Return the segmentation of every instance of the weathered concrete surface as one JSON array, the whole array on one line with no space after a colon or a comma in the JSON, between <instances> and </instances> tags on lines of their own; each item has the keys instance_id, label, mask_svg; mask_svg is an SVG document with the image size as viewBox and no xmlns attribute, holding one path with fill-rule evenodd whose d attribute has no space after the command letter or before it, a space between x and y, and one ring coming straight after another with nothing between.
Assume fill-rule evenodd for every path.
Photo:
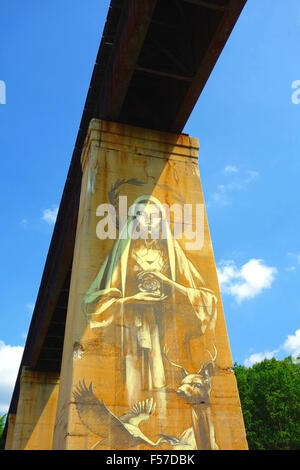
<instances>
[{"instance_id":1,"label":"weathered concrete surface","mask_svg":"<svg viewBox=\"0 0 300 470\"><path fill-rule=\"evenodd\" d=\"M16 450L50 450L52 447L52 443L57 403L59 382L59 378L55 375L48 373L34 372L24 368L22 372L20 395L16 417L10 416L8 435L6 446L7 449ZM14 429L10 425L14 423Z\"/></svg>"},{"instance_id":2,"label":"weathered concrete surface","mask_svg":"<svg viewBox=\"0 0 300 470\"><path fill-rule=\"evenodd\" d=\"M15 422L16 418L16 414L9 414L8 417L8 429L7 433L5 446L5 450L12 450L13 438L14 434Z\"/></svg>"},{"instance_id":3,"label":"weathered concrete surface","mask_svg":"<svg viewBox=\"0 0 300 470\"><path fill-rule=\"evenodd\" d=\"M112 202L118 206L118 196L127 196L128 206L136 207L138 201L147 200L147 207L177 204L204 205L198 165L198 140L187 136L164 133L96 120L92 120L82 156L83 178L65 336L59 395L53 444L53 449L152 449L194 449L197 441L197 448L246 449L247 445L236 382L232 369L232 363L209 230L205 210L203 222L204 244L198 249L188 249L190 241L185 232L180 240L170 234L166 240L146 242L133 240L132 231L124 242L120 233L116 233L115 239L100 239L96 234L104 214L99 212L99 205ZM195 401L196 389L204 395L205 413L198 403L189 402L187 393L177 394L182 380L198 382L198 387L184 386L184 390L192 393ZM141 286L138 281L153 271L158 299L153 299ZM160 434L174 436L173 441L157 441ZM170 218L169 228L173 230L177 215ZM126 228L133 230L134 216ZM190 228L197 228L194 214ZM139 403L128 416L129 411L135 402ZM209 437L203 435L203 429L207 430ZM172 362L183 367L178 369Z\"/></svg>"}]
</instances>

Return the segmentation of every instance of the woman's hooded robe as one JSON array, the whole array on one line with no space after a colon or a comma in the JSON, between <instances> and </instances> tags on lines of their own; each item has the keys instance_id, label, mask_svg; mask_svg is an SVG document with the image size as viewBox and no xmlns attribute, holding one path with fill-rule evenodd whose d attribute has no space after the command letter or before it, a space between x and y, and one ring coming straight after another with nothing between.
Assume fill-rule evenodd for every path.
<instances>
[{"instance_id":1,"label":"woman's hooded robe","mask_svg":"<svg viewBox=\"0 0 300 470\"><path fill-rule=\"evenodd\" d=\"M180 293L173 287L160 285L161 293L168 295L164 301L146 304L121 304L120 299L132 296L137 293L139 283L137 274L141 269L136 260L135 251L136 240L132 240L132 233L136 226L136 219L130 216L127 223L120 233L119 237L84 298L84 308L91 330L101 332L101 343L110 346L110 354L115 356L114 382L121 388L125 388L130 405L144 396L146 391L162 389L169 385L176 387L173 368L169 364L165 353L167 352L172 361L182 365L188 370L199 370L200 357L192 357L191 342L194 338L201 338L209 325L209 330L214 331L217 313L217 299L213 291L207 289L201 276L193 264L189 261L177 240L173 238L167 223L167 240L159 241L159 245L166 262L165 273L169 278L185 287L187 295ZM152 196L141 196L135 200L135 205L153 203L158 206L164 217L165 211L159 200ZM102 353L102 364L105 358Z\"/></svg>"}]
</instances>

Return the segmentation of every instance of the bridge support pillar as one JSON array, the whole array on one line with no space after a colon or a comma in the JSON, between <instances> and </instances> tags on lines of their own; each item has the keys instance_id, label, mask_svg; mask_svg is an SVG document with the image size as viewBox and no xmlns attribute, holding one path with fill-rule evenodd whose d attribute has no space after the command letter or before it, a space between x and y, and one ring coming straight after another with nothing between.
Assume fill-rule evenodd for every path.
<instances>
[{"instance_id":1,"label":"bridge support pillar","mask_svg":"<svg viewBox=\"0 0 300 470\"><path fill-rule=\"evenodd\" d=\"M59 377L51 373L33 371L23 368L20 384L20 397L16 415L10 415L8 433L6 444L6 448L10 450L50 450L52 447L52 443L56 411L58 392Z\"/></svg>"},{"instance_id":2,"label":"bridge support pillar","mask_svg":"<svg viewBox=\"0 0 300 470\"><path fill-rule=\"evenodd\" d=\"M7 427L8 425L6 440L5 446L5 450L12 450L13 441L14 431L15 426L16 414L14 413L10 413L8 416L8 422Z\"/></svg>"},{"instance_id":3,"label":"bridge support pillar","mask_svg":"<svg viewBox=\"0 0 300 470\"><path fill-rule=\"evenodd\" d=\"M83 176L65 335L59 395L53 444L54 449L205 449L246 449L247 445L241 409L228 340L198 166L198 140L188 136L165 133L92 119L82 155Z\"/></svg>"}]
</instances>

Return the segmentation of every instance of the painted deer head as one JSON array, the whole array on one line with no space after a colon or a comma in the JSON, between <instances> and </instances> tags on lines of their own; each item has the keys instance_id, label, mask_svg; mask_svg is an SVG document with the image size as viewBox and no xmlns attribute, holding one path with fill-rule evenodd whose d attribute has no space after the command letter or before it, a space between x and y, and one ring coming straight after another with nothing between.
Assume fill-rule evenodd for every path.
<instances>
[{"instance_id":1,"label":"painted deer head","mask_svg":"<svg viewBox=\"0 0 300 470\"><path fill-rule=\"evenodd\" d=\"M176 392L177 395L182 397L187 403L192 404L209 403L213 377L215 369L215 363L217 355L217 350L214 344L215 353L214 358L208 349L207 351L211 358L211 360L208 364L202 365L197 373L190 373L181 365L175 363L168 358L168 350L164 348L164 354L168 362L174 367L180 370L182 374L182 381Z\"/></svg>"}]
</instances>

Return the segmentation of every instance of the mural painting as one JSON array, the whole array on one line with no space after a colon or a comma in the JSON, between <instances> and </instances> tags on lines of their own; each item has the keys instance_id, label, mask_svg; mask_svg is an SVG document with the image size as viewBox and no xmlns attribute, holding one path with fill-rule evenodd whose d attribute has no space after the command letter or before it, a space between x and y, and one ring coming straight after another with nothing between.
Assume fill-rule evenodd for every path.
<instances>
[{"instance_id":1,"label":"mural painting","mask_svg":"<svg viewBox=\"0 0 300 470\"><path fill-rule=\"evenodd\" d=\"M132 211L135 215L129 218L112 250L101 267L84 300L84 309L91 329L103 329L102 344L109 344L120 351L120 361L118 382L126 389L129 405L140 399L132 410L118 421L127 432L131 421L139 422L150 417L155 406L151 391L159 391L158 398L161 402L161 408L168 408L168 388L176 389L174 374L163 356L163 351L171 348L174 355L183 363L190 363L191 358L190 339L204 334L208 326L213 331L217 313L217 300L214 292L206 287L203 278L173 237L168 225L166 240L152 239L154 225L162 227L162 220L167 221L163 206L158 199L150 195L141 195L135 200ZM162 438L154 444L134 428L133 432L137 438L155 447L162 441L181 445L174 439ZM74 392L82 404L85 398L88 406L91 397L96 398L90 389L89 394L83 387L84 393ZM190 387L203 389L199 394L205 396L206 384L196 380ZM103 404L97 406L99 417L102 406L102 416L115 418ZM148 237L132 239L132 231L142 233L141 225ZM136 207L143 204L146 212L138 218ZM122 440L115 435L110 445L122 444ZM183 302L188 306L183 312L176 307ZM201 433L200 426L195 419L194 432ZM134 444L132 437L124 442ZM150 217L157 212L161 217ZM124 417L132 416L128 423ZM210 446L216 448L216 443L212 442ZM152 406L148 409L146 405L151 402ZM212 381L212 377L208 377L204 380ZM136 414L141 408L143 413ZM195 440L192 432L190 439ZM154 204L156 210L150 210ZM108 434L108 427L104 433Z\"/></svg>"},{"instance_id":2,"label":"mural painting","mask_svg":"<svg viewBox=\"0 0 300 470\"><path fill-rule=\"evenodd\" d=\"M165 134L94 120L91 125L82 159L83 179L74 258L69 303L61 379L66 384L59 398L53 448L60 448L64 438L66 447L96 450L115 449L217 450L222 448L241 447L242 418L232 366L214 260L204 205L197 160L198 155L197 140L188 137ZM68 418L65 409L70 409Z\"/></svg>"}]
</instances>

